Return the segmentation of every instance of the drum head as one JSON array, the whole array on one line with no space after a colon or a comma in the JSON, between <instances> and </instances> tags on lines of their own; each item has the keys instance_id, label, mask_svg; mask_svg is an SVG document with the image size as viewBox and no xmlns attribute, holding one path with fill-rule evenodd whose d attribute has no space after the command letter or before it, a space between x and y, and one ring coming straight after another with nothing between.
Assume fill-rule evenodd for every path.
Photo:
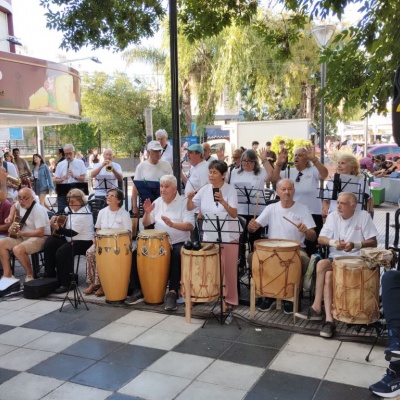
<instances>
[{"instance_id":1,"label":"drum head","mask_svg":"<svg viewBox=\"0 0 400 400\"><path fill-rule=\"evenodd\" d=\"M129 231L121 229L102 229L96 232L96 236L111 236L118 235L129 234Z\"/></svg>"},{"instance_id":2,"label":"drum head","mask_svg":"<svg viewBox=\"0 0 400 400\"><path fill-rule=\"evenodd\" d=\"M298 242L290 240L270 239L262 239L255 241L256 248L262 249L266 249L270 250L276 248L291 248L296 249L300 247L300 245Z\"/></svg>"},{"instance_id":3,"label":"drum head","mask_svg":"<svg viewBox=\"0 0 400 400\"><path fill-rule=\"evenodd\" d=\"M138 236L143 237L161 237L166 236L169 234L165 231L164 231L153 229L146 229L148 230L143 230L138 233Z\"/></svg>"},{"instance_id":4,"label":"drum head","mask_svg":"<svg viewBox=\"0 0 400 400\"><path fill-rule=\"evenodd\" d=\"M367 264L363 258L358 256L339 256L334 259L333 264L338 264L343 265L343 264L349 269L356 269L362 267L367 267Z\"/></svg>"}]
</instances>

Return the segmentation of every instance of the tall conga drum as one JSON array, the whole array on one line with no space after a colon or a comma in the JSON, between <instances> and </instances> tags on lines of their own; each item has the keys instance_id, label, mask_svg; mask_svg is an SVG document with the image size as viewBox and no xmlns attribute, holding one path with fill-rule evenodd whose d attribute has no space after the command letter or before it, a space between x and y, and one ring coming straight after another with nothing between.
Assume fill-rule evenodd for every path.
<instances>
[{"instance_id":1,"label":"tall conga drum","mask_svg":"<svg viewBox=\"0 0 400 400\"><path fill-rule=\"evenodd\" d=\"M129 284L132 261L131 242L131 235L129 231L112 229L99 230L96 234L96 262L100 279L105 295L106 303L123 303L126 298Z\"/></svg>"},{"instance_id":2,"label":"tall conga drum","mask_svg":"<svg viewBox=\"0 0 400 400\"><path fill-rule=\"evenodd\" d=\"M137 263L139 279L145 302L149 304L162 304L164 301L164 297L169 276L171 251L168 232L150 229L139 232L137 236Z\"/></svg>"},{"instance_id":3,"label":"tall conga drum","mask_svg":"<svg viewBox=\"0 0 400 400\"><path fill-rule=\"evenodd\" d=\"M338 320L346 323L357 324L369 324L379 319L379 283L380 271L379 267L375 264L362 257L354 256L340 256L335 258L332 264L333 270L333 288L332 311L333 317Z\"/></svg>"}]
</instances>

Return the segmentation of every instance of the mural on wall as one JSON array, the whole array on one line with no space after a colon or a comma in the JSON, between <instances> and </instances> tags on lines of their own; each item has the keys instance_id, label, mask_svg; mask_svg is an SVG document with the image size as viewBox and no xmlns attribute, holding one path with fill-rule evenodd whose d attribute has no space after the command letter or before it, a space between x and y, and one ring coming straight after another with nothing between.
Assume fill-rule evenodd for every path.
<instances>
[{"instance_id":1,"label":"mural on wall","mask_svg":"<svg viewBox=\"0 0 400 400\"><path fill-rule=\"evenodd\" d=\"M75 69L59 64L29 57L4 52L0 52L0 112L11 111L42 113L54 113L79 117L81 112L80 95L80 79L79 74Z\"/></svg>"}]
</instances>

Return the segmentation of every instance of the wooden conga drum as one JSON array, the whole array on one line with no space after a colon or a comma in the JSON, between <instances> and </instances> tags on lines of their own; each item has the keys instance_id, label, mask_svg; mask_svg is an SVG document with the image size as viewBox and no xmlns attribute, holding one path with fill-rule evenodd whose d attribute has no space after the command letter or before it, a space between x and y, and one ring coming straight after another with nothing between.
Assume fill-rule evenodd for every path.
<instances>
[{"instance_id":1,"label":"wooden conga drum","mask_svg":"<svg viewBox=\"0 0 400 400\"><path fill-rule=\"evenodd\" d=\"M335 258L332 265L333 269L333 288L332 311L333 317L338 320L346 323L357 324L369 324L379 319L379 284L380 270L378 266L370 263L365 258L354 256L340 256Z\"/></svg>"},{"instance_id":2,"label":"wooden conga drum","mask_svg":"<svg viewBox=\"0 0 400 400\"><path fill-rule=\"evenodd\" d=\"M150 229L139 232L137 236L137 263L139 279L145 302L149 304L162 304L164 301L164 297L169 276L171 251L168 232Z\"/></svg>"},{"instance_id":3,"label":"wooden conga drum","mask_svg":"<svg viewBox=\"0 0 400 400\"><path fill-rule=\"evenodd\" d=\"M96 234L96 263L98 270L99 276L105 295L106 303L123 303L126 298L129 284L132 261L131 242L131 236L130 231L111 229L99 230Z\"/></svg>"}]
</instances>

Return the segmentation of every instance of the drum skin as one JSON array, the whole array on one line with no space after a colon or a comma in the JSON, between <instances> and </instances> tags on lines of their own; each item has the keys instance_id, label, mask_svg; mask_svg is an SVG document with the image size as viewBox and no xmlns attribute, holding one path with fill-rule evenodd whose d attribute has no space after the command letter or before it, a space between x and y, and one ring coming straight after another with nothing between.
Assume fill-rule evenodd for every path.
<instances>
[{"instance_id":1,"label":"drum skin","mask_svg":"<svg viewBox=\"0 0 400 400\"><path fill-rule=\"evenodd\" d=\"M106 302L111 303L121 303L126 299L129 284L132 261L131 242L131 235L129 231L121 230L113 230L99 230L96 234L96 263L98 270L100 280L105 294Z\"/></svg>"},{"instance_id":2,"label":"drum skin","mask_svg":"<svg viewBox=\"0 0 400 400\"><path fill-rule=\"evenodd\" d=\"M183 298L186 294L186 282L190 282L190 294L192 302L206 302L215 301L219 298L220 282L219 257L219 251L217 247L213 249L202 251L188 250L182 247L181 252L181 286Z\"/></svg>"},{"instance_id":3,"label":"drum skin","mask_svg":"<svg viewBox=\"0 0 400 400\"><path fill-rule=\"evenodd\" d=\"M149 304L162 304L164 301L164 297L169 276L171 252L168 233L164 231L150 229L144 230L138 233L137 246L137 261L138 273L141 287L144 297L144 301Z\"/></svg>"},{"instance_id":4,"label":"drum skin","mask_svg":"<svg viewBox=\"0 0 400 400\"><path fill-rule=\"evenodd\" d=\"M299 253L300 245L297 241L274 239L261 239L254 242L255 249L252 258L252 275L255 285L255 290L256 296L262 296L280 299L291 298L294 296L294 286L300 284L302 271L301 260Z\"/></svg>"},{"instance_id":5,"label":"drum skin","mask_svg":"<svg viewBox=\"0 0 400 400\"><path fill-rule=\"evenodd\" d=\"M377 267L370 268L369 263L361 257L353 256L341 256L335 258L332 265L333 271L333 290L332 309L333 317L338 320L346 323L357 324L369 324L379 319L379 283L380 269Z\"/></svg>"}]
</instances>

